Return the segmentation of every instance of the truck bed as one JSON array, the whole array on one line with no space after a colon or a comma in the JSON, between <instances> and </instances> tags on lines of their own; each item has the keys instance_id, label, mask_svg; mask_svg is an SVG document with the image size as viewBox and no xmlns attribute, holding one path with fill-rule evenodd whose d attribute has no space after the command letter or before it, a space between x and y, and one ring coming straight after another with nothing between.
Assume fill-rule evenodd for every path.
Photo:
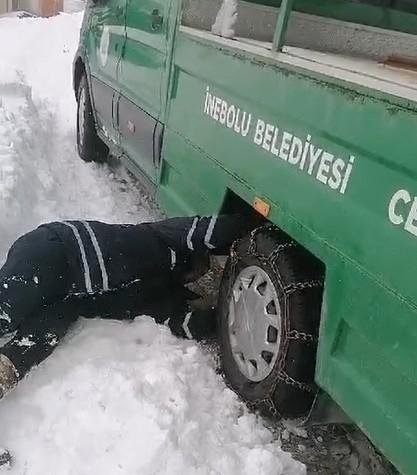
<instances>
[{"instance_id":1,"label":"truck bed","mask_svg":"<svg viewBox=\"0 0 417 475\"><path fill-rule=\"evenodd\" d=\"M181 25L180 31L184 33L206 41L211 41L228 48L237 49L262 58L267 61L309 71L353 85L357 85L417 103L417 72L397 67L390 66L379 63L375 60L348 56L338 54L317 52L312 50L294 47L284 47L283 52L272 52L272 43L243 38L228 39L214 35L210 32Z\"/></svg>"}]
</instances>

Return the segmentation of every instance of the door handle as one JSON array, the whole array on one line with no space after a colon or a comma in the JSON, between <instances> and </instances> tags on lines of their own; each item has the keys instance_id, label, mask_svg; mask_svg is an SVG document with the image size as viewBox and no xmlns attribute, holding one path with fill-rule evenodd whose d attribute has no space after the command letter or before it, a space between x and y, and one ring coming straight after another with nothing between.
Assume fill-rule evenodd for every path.
<instances>
[{"instance_id":1,"label":"door handle","mask_svg":"<svg viewBox=\"0 0 417 475\"><path fill-rule=\"evenodd\" d=\"M153 31L155 31L160 30L163 24L163 16L161 15L160 14L158 9L154 9L151 14L151 26Z\"/></svg>"}]
</instances>

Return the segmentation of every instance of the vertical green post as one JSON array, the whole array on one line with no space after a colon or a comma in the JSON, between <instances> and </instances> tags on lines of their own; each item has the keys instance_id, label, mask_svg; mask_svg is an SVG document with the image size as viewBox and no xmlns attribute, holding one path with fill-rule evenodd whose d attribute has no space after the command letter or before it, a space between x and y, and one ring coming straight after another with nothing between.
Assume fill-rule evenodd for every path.
<instances>
[{"instance_id":1,"label":"vertical green post","mask_svg":"<svg viewBox=\"0 0 417 475\"><path fill-rule=\"evenodd\" d=\"M279 14L275 31L274 36L272 50L277 51L281 50L283 46L285 41L290 14L293 6L294 0L282 0Z\"/></svg>"}]
</instances>

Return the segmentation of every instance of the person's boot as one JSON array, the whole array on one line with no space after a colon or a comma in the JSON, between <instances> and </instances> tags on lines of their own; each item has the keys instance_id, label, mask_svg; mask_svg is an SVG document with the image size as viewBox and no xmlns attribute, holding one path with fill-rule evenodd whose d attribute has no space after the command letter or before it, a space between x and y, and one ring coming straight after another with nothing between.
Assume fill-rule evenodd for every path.
<instances>
[{"instance_id":1,"label":"person's boot","mask_svg":"<svg viewBox=\"0 0 417 475\"><path fill-rule=\"evenodd\" d=\"M216 336L216 313L215 309L194 309L182 315L178 315L171 317L168 321L168 326L174 335L182 338L193 339L197 341L210 340Z\"/></svg>"},{"instance_id":2,"label":"person's boot","mask_svg":"<svg viewBox=\"0 0 417 475\"><path fill-rule=\"evenodd\" d=\"M0 353L0 400L17 385L18 381L18 373L14 365L8 357Z\"/></svg>"}]
</instances>

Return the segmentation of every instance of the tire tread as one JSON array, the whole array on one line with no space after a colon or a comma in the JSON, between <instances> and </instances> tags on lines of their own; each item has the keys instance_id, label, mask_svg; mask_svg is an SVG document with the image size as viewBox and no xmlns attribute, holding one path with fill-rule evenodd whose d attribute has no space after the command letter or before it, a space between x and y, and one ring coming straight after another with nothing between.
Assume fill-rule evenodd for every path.
<instances>
[{"instance_id":1,"label":"tire tread","mask_svg":"<svg viewBox=\"0 0 417 475\"><path fill-rule=\"evenodd\" d=\"M269 226L256 229L248 236L235 243L232 249L232 257L227 262L220 291L219 300L218 324L223 373L231 386L235 390L253 407L285 417L298 417L308 412L315 397L314 375L322 297L323 267L318 260L283 232ZM266 379L258 383L247 380L239 371L232 355L228 341L227 320L230 293L237 275L241 269L250 265L257 265L265 270L274 282L281 302L282 326L282 336L280 354L272 372ZM289 335L298 335L297 331L309 336L306 341L290 338Z\"/></svg>"}]
</instances>

